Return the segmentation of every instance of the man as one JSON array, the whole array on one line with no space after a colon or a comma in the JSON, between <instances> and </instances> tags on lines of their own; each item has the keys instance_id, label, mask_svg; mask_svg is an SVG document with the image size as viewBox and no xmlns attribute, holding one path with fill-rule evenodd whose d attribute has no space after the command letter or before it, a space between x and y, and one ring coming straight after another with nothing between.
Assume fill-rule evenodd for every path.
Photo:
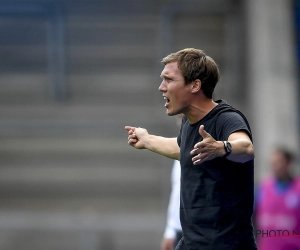
<instances>
[{"instance_id":1,"label":"man","mask_svg":"<svg viewBox=\"0 0 300 250\"><path fill-rule=\"evenodd\" d=\"M293 176L291 169L294 157L292 153L287 149L283 147L277 147L271 154L270 159L271 175L262 181L259 186L257 191L255 208L256 232L259 250L296 250L300 249L300 179Z\"/></svg>"},{"instance_id":2,"label":"man","mask_svg":"<svg viewBox=\"0 0 300 250\"><path fill-rule=\"evenodd\" d=\"M137 149L146 149L170 158L180 160L181 168L181 193L180 216L183 236L176 249L181 250L251 250L256 249L251 218L253 211L253 196L254 183L253 179L254 165L254 152L249 124L243 114L229 105L224 101L213 101L212 97L214 89L220 77L218 68L214 60L200 50L190 48L173 53L164 58L161 62L165 65L161 74L162 82L159 87L165 100L166 113L170 116L183 113L183 117L180 132L177 138L167 138L149 134L146 129L129 126L124 127L128 132L128 144Z\"/></svg>"}]
</instances>

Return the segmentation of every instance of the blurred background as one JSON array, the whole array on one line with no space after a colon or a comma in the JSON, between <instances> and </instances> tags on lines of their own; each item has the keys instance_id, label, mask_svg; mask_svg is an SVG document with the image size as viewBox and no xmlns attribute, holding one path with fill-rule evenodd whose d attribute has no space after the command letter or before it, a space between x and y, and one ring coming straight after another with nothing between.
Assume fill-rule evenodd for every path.
<instances>
[{"instance_id":1,"label":"blurred background","mask_svg":"<svg viewBox=\"0 0 300 250\"><path fill-rule=\"evenodd\" d=\"M137 151L127 145L126 125L146 127L150 133L171 137L177 136L178 130L174 117L165 116L164 100L158 89L162 67L160 60L169 53L188 47L201 48L216 61L220 68L221 80L216 89L215 99L224 99L245 113L252 126L256 151L256 183L268 173L268 155L276 144L284 145L298 154L299 138L299 96L300 0L293 0L140 0L45 0L0 1L0 196L0 250L141 250L158 249L164 231L170 188L170 174L173 161L146 151Z\"/></svg>"}]
</instances>

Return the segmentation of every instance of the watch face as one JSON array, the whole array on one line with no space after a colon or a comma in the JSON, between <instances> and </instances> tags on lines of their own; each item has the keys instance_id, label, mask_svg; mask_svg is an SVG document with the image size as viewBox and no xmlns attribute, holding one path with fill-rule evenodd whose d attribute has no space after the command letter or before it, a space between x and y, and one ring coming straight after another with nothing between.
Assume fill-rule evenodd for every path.
<instances>
[{"instance_id":1,"label":"watch face","mask_svg":"<svg viewBox=\"0 0 300 250\"><path fill-rule=\"evenodd\" d=\"M227 140L225 143L225 148L227 153L230 153L231 151L231 145Z\"/></svg>"}]
</instances>

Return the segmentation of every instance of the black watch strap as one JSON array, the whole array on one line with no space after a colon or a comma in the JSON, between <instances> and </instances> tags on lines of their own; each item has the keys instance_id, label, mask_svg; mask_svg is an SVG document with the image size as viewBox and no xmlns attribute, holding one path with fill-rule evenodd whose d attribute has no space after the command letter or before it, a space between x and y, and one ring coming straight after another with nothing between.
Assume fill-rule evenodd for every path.
<instances>
[{"instance_id":1,"label":"black watch strap","mask_svg":"<svg viewBox=\"0 0 300 250\"><path fill-rule=\"evenodd\" d=\"M231 142L225 141L223 141L224 145L224 146L226 153L224 156L225 158L229 156L230 155L232 151L232 147L230 143Z\"/></svg>"}]
</instances>

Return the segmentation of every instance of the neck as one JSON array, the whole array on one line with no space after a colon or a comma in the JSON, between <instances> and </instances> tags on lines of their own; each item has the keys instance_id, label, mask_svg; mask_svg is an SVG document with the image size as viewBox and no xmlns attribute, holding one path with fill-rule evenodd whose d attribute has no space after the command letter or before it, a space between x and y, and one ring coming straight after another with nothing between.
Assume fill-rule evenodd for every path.
<instances>
[{"instance_id":1,"label":"neck","mask_svg":"<svg viewBox=\"0 0 300 250\"><path fill-rule=\"evenodd\" d=\"M292 177L292 176L288 174L289 175L278 177L276 177L276 179L279 183L286 184L291 182L293 178Z\"/></svg>"},{"instance_id":2,"label":"neck","mask_svg":"<svg viewBox=\"0 0 300 250\"><path fill-rule=\"evenodd\" d=\"M215 103L212 99L207 99L200 102L200 101L194 104L191 104L188 111L184 113L187 118L191 124L193 124L197 122L207 115L210 111L218 105L219 104Z\"/></svg>"}]
</instances>

